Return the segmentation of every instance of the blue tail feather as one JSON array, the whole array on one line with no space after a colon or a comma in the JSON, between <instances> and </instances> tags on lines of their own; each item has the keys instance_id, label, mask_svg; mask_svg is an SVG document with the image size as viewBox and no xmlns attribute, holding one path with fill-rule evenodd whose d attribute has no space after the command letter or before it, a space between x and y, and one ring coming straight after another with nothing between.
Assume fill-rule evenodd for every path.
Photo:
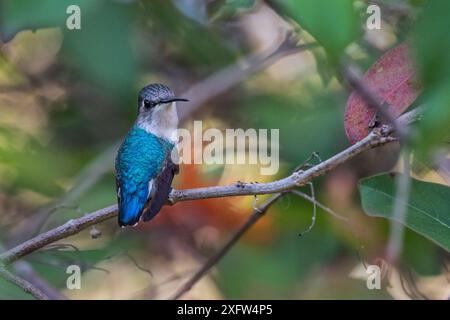
<instances>
[{"instance_id":1,"label":"blue tail feather","mask_svg":"<svg viewBox=\"0 0 450 320\"><path fill-rule=\"evenodd\" d=\"M139 221L144 205L139 199L138 197L134 196L128 196L128 198L121 201L121 205L119 209L119 226L135 225Z\"/></svg>"},{"instance_id":2,"label":"blue tail feather","mask_svg":"<svg viewBox=\"0 0 450 320\"><path fill-rule=\"evenodd\" d=\"M140 218L145 205L147 201L147 195L148 191L144 188L139 188L141 192L132 192L134 193L121 192L121 199L119 207L119 225L121 226L134 225L138 222Z\"/></svg>"}]
</instances>

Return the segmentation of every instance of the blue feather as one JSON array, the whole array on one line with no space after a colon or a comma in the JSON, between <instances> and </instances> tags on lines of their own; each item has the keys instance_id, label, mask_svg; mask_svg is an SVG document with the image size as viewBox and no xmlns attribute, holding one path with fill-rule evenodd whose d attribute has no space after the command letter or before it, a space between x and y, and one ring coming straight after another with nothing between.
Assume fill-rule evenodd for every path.
<instances>
[{"instance_id":1,"label":"blue feather","mask_svg":"<svg viewBox=\"0 0 450 320\"><path fill-rule=\"evenodd\" d=\"M121 200L119 204L119 225L134 225L139 221L141 213L144 207L147 200L148 192L148 186L143 186L145 187L141 187L135 192L130 193L126 188L121 189L121 194L120 196Z\"/></svg>"},{"instance_id":2,"label":"blue feather","mask_svg":"<svg viewBox=\"0 0 450 320\"><path fill-rule=\"evenodd\" d=\"M149 182L155 178L161 170L166 157L173 147L173 144L154 135L134 125L128 134L119 150L116 160L116 176L118 192L119 206L119 224L122 226L136 224L139 220L143 210L149 198Z\"/></svg>"}]
</instances>

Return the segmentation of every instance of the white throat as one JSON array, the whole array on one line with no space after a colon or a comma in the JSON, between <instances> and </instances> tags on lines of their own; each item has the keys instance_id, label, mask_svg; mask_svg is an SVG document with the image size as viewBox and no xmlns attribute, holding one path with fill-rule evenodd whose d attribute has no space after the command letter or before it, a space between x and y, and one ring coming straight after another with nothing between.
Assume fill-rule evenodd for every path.
<instances>
[{"instance_id":1,"label":"white throat","mask_svg":"<svg viewBox=\"0 0 450 320\"><path fill-rule=\"evenodd\" d=\"M148 111L143 113L140 113L135 123L141 128L159 137L170 141L175 144L177 143L177 135L178 117L176 108L176 104L177 103L173 102L168 105L159 105Z\"/></svg>"}]
</instances>

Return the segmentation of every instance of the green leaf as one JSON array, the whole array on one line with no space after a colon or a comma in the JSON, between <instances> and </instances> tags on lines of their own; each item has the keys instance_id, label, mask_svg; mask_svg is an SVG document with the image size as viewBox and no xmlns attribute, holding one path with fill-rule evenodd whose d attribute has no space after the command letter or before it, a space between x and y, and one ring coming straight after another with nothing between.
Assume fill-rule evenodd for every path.
<instances>
[{"instance_id":1,"label":"green leaf","mask_svg":"<svg viewBox=\"0 0 450 320\"><path fill-rule=\"evenodd\" d=\"M450 1L444 0L434 0L428 2L413 31L414 47L417 57L418 66L424 82L425 86L431 86L439 83L444 80L449 80L450 76L450 32L450 20L447 15L450 11Z\"/></svg>"},{"instance_id":2,"label":"green leaf","mask_svg":"<svg viewBox=\"0 0 450 320\"><path fill-rule=\"evenodd\" d=\"M133 7L128 5L102 2L100 6L81 16L82 25L81 30L65 30L63 48L63 53L67 59L67 62L74 66L77 71L84 76L94 84L108 90L109 95L121 94L125 94L131 85L135 82L138 72L132 50L130 36L132 35L131 28L132 20L135 12Z\"/></svg>"},{"instance_id":3,"label":"green leaf","mask_svg":"<svg viewBox=\"0 0 450 320\"><path fill-rule=\"evenodd\" d=\"M435 242L448 251L450 251L450 188L443 185L416 180L412 178L409 199L407 204L407 211L404 225L411 229ZM392 219L396 187L395 180L395 176L387 174L366 178L361 180L359 186L363 210L370 216L381 217Z\"/></svg>"},{"instance_id":4,"label":"green leaf","mask_svg":"<svg viewBox=\"0 0 450 320\"><path fill-rule=\"evenodd\" d=\"M418 143L418 151L423 152L432 151L437 146L447 142L450 137L450 133L448 129L450 126L450 80L449 82L445 82L428 92L424 97L425 102L423 103L424 113L422 118L418 125L420 136Z\"/></svg>"},{"instance_id":5,"label":"green leaf","mask_svg":"<svg viewBox=\"0 0 450 320\"><path fill-rule=\"evenodd\" d=\"M442 0L434 0L428 2L413 31L413 47L417 62L418 67L424 86L424 113L423 120L419 124L420 139L418 143L420 151L432 151L436 145L444 141L448 136L448 129L450 125L450 35L450 20L447 13L450 12L450 1Z\"/></svg>"},{"instance_id":6,"label":"green leaf","mask_svg":"<svg viewBox=\"0 0 450 320\"><path fill-rule=\"evenodd\" d=\"M353 0L280 0L275 3L279 5L281 10L296 21L320 43L333 58L338 58L347 46L357 37L359 30L358 16L353 6Z\"/></svg>"},{"instance_id":7,"label":"green leaf","mask_svg":"<svg viewBox=\"0 0 450 320\"><path fill-rule=\"evenodd\" d=\"M23 0L19 1L6 1L0 17L2 21L2 32L1 37L5 40L9 40L17 33L23 30L33 30L50 27L59 27L64 34L64 38L62 50L66 63L70 63L74 69L91 81L94 85L104 87L111 94L123 94L135 81L137 73L134 56L132 51L130 38L133 15L136 11L132 5L83 0L72 1L66 0L43 0L38 2L31 0ZM66 24L66 20L70 15L66 11L70 4L74 4L80 6L81 22L81 30L68 30Z\"/></svg>"},{"instance_id":8,"label":"green leaf","mask_svg":"<svg viewBox=\"0 0 450 320\"><path fill-rule=\"evenodd\" d=\"M82 10L82 17L89 10L96 5L94 1L80 0L40 0L39 2L32 0L22 0L20 1L8 0L2 3L2 9L0 15L0 20L2 23L1 37L3 41L7 41L14 37L16 33L27 29L35 30L40 28L55 27L65 27L68 15L66 12L67 7L72 4L79 5Z\"/></svg>"}]
</instances>

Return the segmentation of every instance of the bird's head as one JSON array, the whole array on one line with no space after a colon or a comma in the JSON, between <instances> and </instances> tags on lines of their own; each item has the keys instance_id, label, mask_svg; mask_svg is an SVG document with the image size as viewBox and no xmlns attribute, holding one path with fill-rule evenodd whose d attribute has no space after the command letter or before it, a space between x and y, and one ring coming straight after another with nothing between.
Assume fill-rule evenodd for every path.
<instances>
[{"instance_id":1,"label":"bird's head","mask_svg":"<svg viewBox=\"0 0 450 320\"><path fill-rule=\"evenodd\" d=\"M188 101L187 99L177 98L172 90L168 87L162 84L150 84L141 89L138 96L138 117L137 124L148 131L156 132L158 127L163 127L168 129L174 127L176 128L178 121L176 110L176 101Z\"/></svg>"}]
</instances>

